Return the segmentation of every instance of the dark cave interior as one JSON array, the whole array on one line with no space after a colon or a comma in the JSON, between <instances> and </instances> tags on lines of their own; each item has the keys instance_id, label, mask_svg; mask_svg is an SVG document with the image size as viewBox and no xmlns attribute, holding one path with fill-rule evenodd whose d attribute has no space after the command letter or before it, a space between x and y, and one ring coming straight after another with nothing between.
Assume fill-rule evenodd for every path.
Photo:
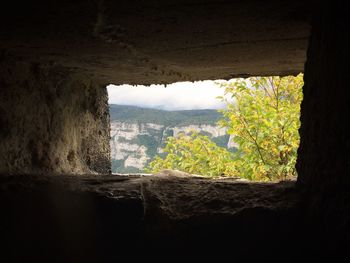
<instances>
[{"instance_id":1,"label":"dark cave interior","mask_svg":"<svg viewBox=\"0 0 350 263\"><path fill-rule=\"evenodd\" d=\"M26 262L116 261L130 249L129 257L136 256L141 249L176 254L228 254L234 257L270 257L278 254L289 255L286 260L299 258L306 253L312 257L333 255L350 254L350 134L348 130L349 102L349 34L345 1L261 1L170 0L166 1L146 0L92 1L13 1L1 7L0 64L0 202L2 208L0 229L3 246L0 257L6 262ZM145 84L255 76L296 74L304 71L304 98L301 109L300 145L297 164L298 178L297 182L265 183L250 183L196 179L185 180L176 176L136 177L110 176L109 116L105 84Z\"/></svg>"}]
</instances>

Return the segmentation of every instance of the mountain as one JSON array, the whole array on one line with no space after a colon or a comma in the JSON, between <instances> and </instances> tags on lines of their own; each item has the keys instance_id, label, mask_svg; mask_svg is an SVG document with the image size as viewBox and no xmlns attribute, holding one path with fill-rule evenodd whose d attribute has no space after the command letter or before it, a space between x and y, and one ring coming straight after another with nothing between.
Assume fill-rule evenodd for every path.
<instances>
[{"instance_id":1,"label":"mountain","mask_svg":"<svg viewBox=\"0 0 350 263\"><path fill-rule=\"evenodd\" d=\"M221 117L222 119L222 114L215 110L206 109L202 110L188 110L170 111L132 106L128 106L111 104L110 107L110 114L111 122L116 121L132 123L138 122L147 123L153 123L168 126L183 126L193 124L205 124L216 125L216 123Z\"/></svg>"},{"instance_id":2,"label":"mountain","mask_svg":"<svg viewBox=\"0 0 350 263\"><path fill-rule=\"evenodd\" d=\"M209 136L220 146L234 149L234 144L231 142L230 137L226 132L226 128L222 128L216 125L218 120L222 118L222 114L214 110L192 110L170 111L137 107L135 106L126 106L111 104L110 107L111 133L111 148L112 172L117 173L124 173L141 172L146 165L151 161L156 154L162 154L162 149L165 145L167 137L172 136L176 136L182 132L189 134L194 130L201 134Z\"/></svg>"}]
</instances>

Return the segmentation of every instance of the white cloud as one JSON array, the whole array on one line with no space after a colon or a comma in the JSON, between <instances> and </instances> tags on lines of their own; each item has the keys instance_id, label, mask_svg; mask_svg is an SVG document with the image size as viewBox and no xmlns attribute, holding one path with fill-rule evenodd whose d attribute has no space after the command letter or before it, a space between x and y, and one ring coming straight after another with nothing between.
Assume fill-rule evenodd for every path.
<instances>
[{"instance_id":1,"label":"white cloud","mask_svg":"<svg viewBox=\"0 0 350 263\"><path fill-rule=\"evenodd\" d=\"M145 86L139 85L135 86L129 85L119 85L121 86L111 85L107 86L109 97L109 104L131 105L169 110L209 109L217 109L224 108L226 104L215 98L218 96L223 96L224 88L220 88L220 85L214 83L221 83L226 81L220 80L215 81L205 80L207 81L189 82L180 82L172 84L166 86L162 85L157 85Z\"/></svg>"}]
</instances>

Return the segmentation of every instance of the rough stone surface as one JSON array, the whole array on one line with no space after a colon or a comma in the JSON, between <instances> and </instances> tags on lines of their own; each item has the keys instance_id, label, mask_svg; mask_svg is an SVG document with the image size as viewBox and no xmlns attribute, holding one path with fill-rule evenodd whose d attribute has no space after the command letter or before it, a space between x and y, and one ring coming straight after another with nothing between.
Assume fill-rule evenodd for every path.
<instances>
[{"instance_id":1,"label":"rough stone surface","mask_svg":"<svg viewBox=\"0 0 350 263\"><path fill-rule=\"evenodd\" d=\"M111 83L118 84L137 84L170 83L177 81L228 78L240 76L296 74L303 70L306 49L310 28L310 11L308 2L299 0L282 3L272 0L259 4L254 0L245 1L183 0L157 1L123 0L73 1L48 1L8 2L1 7L0 24L0 71L1 75L0 120L1 128L0 173L39 173L43 172L72 173L107 172L109 168L108 118L104 85Z\"/></svg>"},{"instance_id":2,"label":"rough stone surface","mask_svg":"<svg viewBox=\"0 0 350 263\"><path fill-rule=\"evenodd\" d=\"M233 141L233 135L227 135L227 129L213 124L169 125L162 125L154 123L137 121L131 122L118 121L112 120L110 124L110 129L111 139L110 143L111 151L111 160L119 162L114 167L112 163L112 172L118 173L131 172L124 169L127 167L132 168L134 172L141 171L147 166L147 163L154 158L155 154L162 153L166 144L166 140L170 136L178 137L181 132L189 135L194 131L208 136L215 139L221 136L226 136L227 143L223 140L219 146L231 148L237 146ZM142 137L147 139L147 141L140 140Z\"/></svg>"},{"instance_id":3,"label":"rough stone surface","mask_svg":"<svg viewBox=\"0 0 350 263\"><path fill-rule=\"evenodd\" d=\"M51 62L63 65L85 73L105 84L139 84L168 83L187 80L220 79L228 79L239 76L260 75L275 75L296 74L303 71L310 28L310 7L307 0L286 1L270 0L259 3L254 0L241 1L191 0L170 0L166 1L150 0L145 1L135 0L75 1L71 2L54 0L46 3L42 1L29 1L20 4L13 1L2 7L2 13L0 17L1 32L0 45L0 54L15 53L26 60Z\"/></svg>"},{"instance_id":4,"label":"rough stone surface","mask_svg":"<svg viewBox=\"0 0 350 263\"><path fill-rule=\"evenodd\" d=\"M280 254L279 261L305 261L305 252L313 257L332 255L334 260L342 254L350 254L349 144L348 120L349 112L349 35L346 1L314 1L315 5L308 5L306 1L254 1L175 0L163 1L149 0L55 1L11 1L0 8L0 174L0 194L1 262L116 262L128 249L133 251L128 256L138 255L155 257L165 251L169 253L167 259L190 252L205 257L212 253L217 257L227 253L231 258L255 256L260 259ZM135 178L106 176L96 177L42 176L45 171L57 173L104 172L109 159L106 96L102 84L138 84L167 83L184 80L227 78L238 76L298 73L303 70L307 40L309 36L309 6L314 10L315 16L305 72L305 83L300 132L301 136L298 164L298 189L292 183L268 184L254 184L166 176ZM8 175L20 172L26 174L22 176ZM30 176L25 173L37 173L42 175ZM148 253L138 253L143 249Z\"/></svg>"},{"instance_id":5,"label":"rough stone surface","mask_svg":"<svg viewBox=\"0 0 350 263\"><path fill-rule=\"evenodd\" d=\"M0 173L65 173L81 174L86 173L108 173L110 169L109 126L109 118L106 89L94 83L83 75L72 72L68 69L46 64L35 64L24 62L12 62L1 61L0 66L0 140L1 144L0 151Z\"/></svg>"},{"instance_id":6,"label":"rough stone surface","mask_svg":"<svg viewBox=\"0 0 350 263\"><path fill-rule=\"evenodd\" d=\"M350 248L350 197L349 193L350 181L350 141L349 124L350 106L349 102L350 96L349 86L350 80L350 74L348 65L350 58L349 54L350 34L347 24L346 1L322 1L315 9L315 13L305 69L304 80L304 97L301 109L301 125L300 132L301 140L298 155L297 167L298 173L298 187L305 190L307 194L303 199L305 214L305 219L308 223L306 231L313 239L312 243L319 247L319 251L326 251L336 257L343 253L349 258Z\"/></svg>"},{"instance_id":7,"label":"rough stone surface","mask_svg":"<svg viewBox=\"0 0 350 263\"><path fill-rule=\"evenodd\" d=\"M147 251L144 257L156 257L165 252L172 253L176 256L189 254L196 255L215 254L222 255L231 254L238 258L253 250L261 259L289 251L299 232L297 226L303 223L299 221L299 194L294 186L294 182L268 183L244 183L233 180L213 180L181 175L168 172L158 176L148 177L105 176L96 177L92 176L0 176L0 201L3 216L0 220L1 239L10 247L2 257L10 256L14 263L23 259L30 261L34 259L41 260L56 254L55 260L81 261L85 259L89 262L114 261L127 251L134 251L128 255L132 257L140 251ZM298 256L300 248L294 250Z\"/></svg>"},{"instance_id":8,"label":"rough stone surface","mask_svg":"<svg viewBox=\"0 0 350 263\"><path fill-rule=\"evenodd\" d=\"M320 5L318 14L315 18L305 71L304 98L301 109L301 126L300 130L301 140L298 157L297 167L299 176L298 183L309 188L323 188L328 187L332 188L338 184L342 189L344 185L350 186L350 136L349 127L350 105L349 101L350 97L349 85L350 81L350 74L348 65L350 57L348 48L350 44L350 33L346 25L347 21L345 2L340 1L333 5L327 2Z\"/></svg>"}]
</instances>

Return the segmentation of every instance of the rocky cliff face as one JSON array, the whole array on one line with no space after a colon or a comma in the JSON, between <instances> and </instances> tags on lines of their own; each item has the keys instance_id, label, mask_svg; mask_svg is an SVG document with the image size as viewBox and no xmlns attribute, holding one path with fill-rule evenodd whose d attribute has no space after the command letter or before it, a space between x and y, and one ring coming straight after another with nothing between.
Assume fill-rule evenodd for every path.
<instances>
[{"instance_id":1,"label":"rocky cliff face","mask_svg":"<svg viewBox=\"0 0 350 263\"><path fill-rule=\"evenodd\" d=\"M162 154L162 148L164 147L167 137L172 136L177 136L181 133L189 134L194 131L212 138L218 145L229 148L235 147L226 132L226 128L222 128L212 124L197 124L182 126L169 126L160 124L135 122L111 121L111 148L112 172L116 172L120 173L127 172L140 172L156 154Z\"/></svg>"},{"instance_id":2,"label":"rocky cliff face","mask_svg":"<svg viewBox=\"0 0 350 263\"><path fill-rule=\"evenodd\" d=\"M158 146L163 141L163 131L165 127L162 125L150 123L131 123L115 121L111 123L111 153L113 172L141 171L144 166L154 155Z\"/></svg>"}]
</instances>

